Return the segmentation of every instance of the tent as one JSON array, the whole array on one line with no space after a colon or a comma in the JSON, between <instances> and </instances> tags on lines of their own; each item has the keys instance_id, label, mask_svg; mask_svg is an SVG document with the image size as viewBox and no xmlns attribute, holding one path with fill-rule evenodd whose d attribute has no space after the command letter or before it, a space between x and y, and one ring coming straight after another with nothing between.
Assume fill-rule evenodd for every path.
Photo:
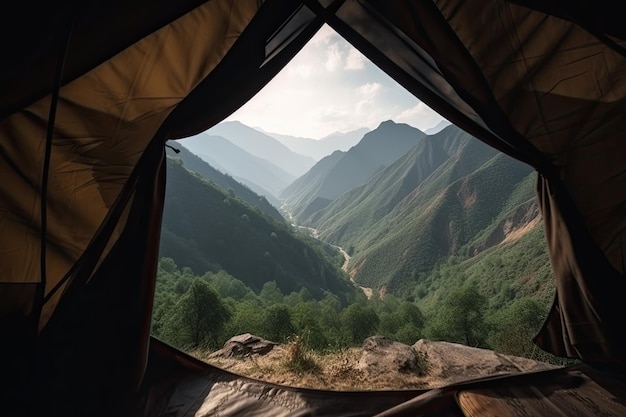
<instances>
[{"instance_id":1,"label":"tent","mask_svg":"<svg viewBox=\"0 0 626 417\"><path fill-rule=\"evenodd\" d=\"M537 187L557 288L554 305L535 343L556 355L581 359L586 370L570 370L547 377L521 376L514 382L530 386L546 378L559 386L594 384L613 393L618 408L626 397L603 372L625 370L626 350L623 328L626 256L626 33L619 4L605 1L515 0L113 0L26 2L2 5L0 90L0 373L2 380L2 415L321 415L461 415L459 388L434 392L333 393L289 389L251 381L208 367L150 338L149 329L164 189L164 142L202 132L225 118L259 91L302 47L325 22L403 86L456 125L490 145L533 166L538 172Z\"/></svg>"}]
</instances>

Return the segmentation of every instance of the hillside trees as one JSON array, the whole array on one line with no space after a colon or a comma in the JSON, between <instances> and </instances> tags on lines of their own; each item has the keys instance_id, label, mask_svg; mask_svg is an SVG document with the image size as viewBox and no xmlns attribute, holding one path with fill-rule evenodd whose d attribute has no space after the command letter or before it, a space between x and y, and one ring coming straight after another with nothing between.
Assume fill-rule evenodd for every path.
<instances>
[{"instance_id":1,"label":"hillside trees","mask_svg":"<svg viewBox=\"0 0 626 417\"><path fill-rule=\"evenodd\" d=\"M507 354L529 358L537 360L545 360L546 354L538 349L532 342L532 340L542 327L547 311L536 299L526 297L515 300L508 308L497 314L492 318L494 327L493 332L490 338L494 349Z\"/></svg>"},{"instance_id":2,"label":"hillside trees","mask_svg":"<svg viewBox=\"0 0 626 417\"><path fill-rule=\"evenodd\" d=\"M219 346L219 335L230 317L230 313L212 287L201 279L196 278L172 308L171 312L163 325L162 334L165 340L180 346L195 348L213 348Z\"/></svg>"},{"instance_id":3,"label":"hillside trees","mask_svg":"<svg viewBox=\"0 0 626 417\"><path fill-rule=\"evenodd\" d=\"M437 340L443 340L460 343L475 347L485 347L488 333L488 328L484 316L485 312L486 300L479 292L474 283L467 283L461 287L452 291L443 299L437 312L429 326L428 333L430 338Z\"/></svg>"},{"instance_id":4,"label":"hillside trees","mask_svg":"<svg viewBox=\"0 0 626 417\"><path fill-rule=\"evenodd\" d=\"M400 342L411 345L422 337L493 349L502 353L561 364L560 360L545 353L532 344L532 339L543 323L547 309L545 303L529 297L518 298L504 309L491 309L480 289L473 280L463 281L462 271L455 267L441 268L440 273L444 275L455 269L460 275L457 286L450 289L429 309L423 313L417 303L388 294L383 299L375 298L368 300L362 295L355 297L351 303L342 302L339 297L329 292L317 298L305 290L284 295L272 281L266 283L258 294L234 277L222 271L196 276L187 268L179 269L173 261L164 258L160 261L153 313L152 334L182 349L216 349L232 336L244 333L251 333L276 342L284 342L298 336L307 347L319 352L332 351L362 344L364 339L373 335L383 335Z\"/></svg>"},{"instance_id":5,"label":"hillside trees","mask_svg":"<svg viewBox=\"0 0 626 417\"><path fill-rule=\"evenodd\" d=\"M378 327L380 320L376 312L372 307L357 303L349 306L341 313L341 320L345 334L348 335L350 342L355 345L360 343L366 338L374 334Z\"/></svg>"},{"instance_id":6,"label":"hillside trees","mask_svg":"<svg viewBox=\"0 0 626 417\"><path fill-rule=\"evenodd\" d=\"M275 304L270 306L264 311L263 318L263 330L268 339L281 343L286 342L289 337L297 333L292 321L291 313L287 306L280 304Z\"/></svg>"}]
</instances>

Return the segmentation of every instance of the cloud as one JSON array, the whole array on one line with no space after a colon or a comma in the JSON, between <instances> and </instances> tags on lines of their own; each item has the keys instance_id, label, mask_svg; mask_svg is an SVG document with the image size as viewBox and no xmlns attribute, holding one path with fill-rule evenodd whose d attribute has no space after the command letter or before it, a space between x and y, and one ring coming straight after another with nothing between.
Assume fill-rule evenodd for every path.
<instances>
[{"instance_id":1,"label":"cloud","mask_svg":"<svg viewBox=\"0 0 626 417\"><path fill-rule=\"evenodd\" d=\"M320 29L313 37L309 42L308 45L311 45L313 47L325 45L331 44L330 43L341 39L339 35L331 28L325 24Z\"/></svg>"},{"instance_id":2,"label":"cloud","mask_svg":"<svg viewBox=\"0 0 626 417\"><path fill-rule=\"evenodd\" d=\"M337 131L347 131L363 127L374 129L383 121L391 119L409 124L424 130L436 124L442 119L370 62L354 48L328 27L324 26L279 74L254 98L230 116L227 120L238 120L249 126L258 126L267 131L303 137L320 138Z\"/></svg>"},{"instance_id":3,"label":"cloud","mask_svg":"<svg viewBox=\"0 0 626 417\"><path fill-rule=\"evenodd\" d=\"M312 65L308 64L296 64L286 67L288 76L296 78L304 79L305 80L310 79L314 70Z\"/></svg>"},{"instance_id":4,"label":"cloud","mask_svg":"<svg viewBox=\"0 0 626 417\"><path fill-rule=\"evenodd\" d=\"M358 94L368 99L372 99L384 90L383 85L377 82L367 83L359 86L357 89Z\"/></svg>"},{"instance_id":5,"label":"cloud","mask_svg":"<svg viewBox=\"0 0 626 417\"><path fill-rule=\"evenodd\" d=\"M358 50L353 47L351 47L347 55L346 61L344 69L349 70L361 70L365 68L366 59Z\"/></svg>"},{"instance_id":6,"label":"cloud","mask_svg":"<svg viewBox=\"0 0 626 417\"><path fill-rule=\"evenodd\" d=\"M328 45L327 54L325 65L325 67L328 71L332 72L341 67L342 55L338 43Z\"/></svg>"},{"instance_id":7,"label":"cloud","mask_svg":"<svg viewBox=\"0 0 626 417\"><path fill-rule=\"evenodd\" d=\"M395 121L398 122L406 123L419 129L424 130L433 127L444 119L439 114L420 101L417 105L406 109L401 112L395 117Z\"/></svg>"}]
</instances>

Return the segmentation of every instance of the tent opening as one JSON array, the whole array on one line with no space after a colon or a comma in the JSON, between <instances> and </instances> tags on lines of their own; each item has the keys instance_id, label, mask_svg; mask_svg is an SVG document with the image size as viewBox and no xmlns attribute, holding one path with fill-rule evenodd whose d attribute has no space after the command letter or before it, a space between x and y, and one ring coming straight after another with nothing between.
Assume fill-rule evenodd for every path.
<instances>
[{"instance_id":1,"label":"tent opening","mask_svg":"<svg viewBox=\"0 0 626 417\"><path fill-rule=\"evenodd\" d=\"M152 335L218 365L242 366L229 360L231 352L217 352L229 338L248 333L281 344L297 342L320 357L362 345L366 337L380 335L411 346L421 339L452 342L557 364L567 363L532 344L553 301L555 290L535 191L536 175L531 167L488 147L450 123L405 90L329 27L325 25L263 90L221 123L200 134L171 143L161 243L152 328ZM422 215L422 207L432 206L430 215Z\"/></svg>"}]
</instances>

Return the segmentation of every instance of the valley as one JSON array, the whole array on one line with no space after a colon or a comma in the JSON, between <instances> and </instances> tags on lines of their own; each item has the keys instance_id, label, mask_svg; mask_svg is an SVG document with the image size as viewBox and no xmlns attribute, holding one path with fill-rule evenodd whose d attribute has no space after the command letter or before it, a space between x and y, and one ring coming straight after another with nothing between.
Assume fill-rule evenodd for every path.
<instances>
[{"instance_id":1,"label":"valley","mask_svg":"<svg viewBox=\"0 0 626 417\"><path fill-rule=\"evenodd\" d=\"M539 329L552 301L554 288L541 225L541 218L534 194L535 174L528 166L504 156L451 124L430 135L410 126L388 120L371 130L363 129L360 141L347 134L328 137L325 156L305 138L282 137L272 140L273 134L228 121L197 137L175 143L181 153L168 152L168 183L161 241L162 266L155 305L153 333L177 345L195 345L181 321L197 291L218 296L212 303L223 306L221 323L202 344L216 348L231 335L248 332L281 342L296 334L307 339L307 347L321 352L359 344L364 338L378 333L410 345L422 337L496 349L504 353L544 358L530 343L531 336L521 339ZM296 156L293 149L311 149L310 154ZM461 317L473 317L470 324L454 321ZM346 146L348 136L353 145Z\"/></svg>"}]
</instances>

